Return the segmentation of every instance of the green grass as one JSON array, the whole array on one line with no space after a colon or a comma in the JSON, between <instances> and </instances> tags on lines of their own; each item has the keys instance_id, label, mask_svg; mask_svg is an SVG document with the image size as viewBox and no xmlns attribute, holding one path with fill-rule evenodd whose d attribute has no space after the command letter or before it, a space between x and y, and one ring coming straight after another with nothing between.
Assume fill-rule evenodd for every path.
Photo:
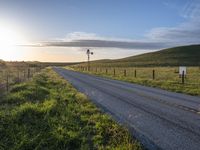
<instances>
[{"instance_id":1,"label":"green grass","mask_svg":"<svg viewBox=\"0 0 200 150\"><path fill-rule=\"evenodd\" d=\"M97 67L136 67L136 66L140 67L149 66L147 67L154 66L200 66L200 45L192 45L190 46L184 46L166 49L154 52L129 57L121 59L111 60L102 60L92 61L91 65ZM83 65L85 64L80 64Z\"/></svg>"},{"instance_id":2,"label":"green grass","mask_svg":"<svg viewBox=\"0 0 200 150\"><path fill-rule=\"evenodd\" d=\"M118 80L126 81L133 83L160 88L175 92L184 93L192 95L196 95L200 96L200 45L191 45L187 46L183 46L166 49L158 51L125 58L121 59L111 60L101 60L93 61L89 64L93 70L89 72L85 71L85 72ZM178 66L188 66L187 76L185 84L181 84L181 80L177 72L178 70ZM83 63L81 64L75 65L70 68L80 71L84 71L80 68L86 68L83 70L86 70L88 63ZM154 68L156 76L155 80L152 80L152 71ZM127 71L127 76L125 77L122 72L126 69ZM137 78L134 77L134 72L135 68L137 71ZM113 75L113 69L116 69L116 76ZM106 73L105 69L108 69L108 73ZM96 68L99 70L96 72Z\"/></svg>"},{"instance_id":3,"label":"green grass","mask_svg":"<svg viewBox=\"0 0 200 150\"><path fill-rule=\"evenodd\" d=\"M18 83L23 82L29 79L34 75L32 74L38 73L41 68L37 66L33 63L34 64L28 64L25 62L5 62L0 60L0 99L7 91L7 83L8 85L8 89L11 89L13 85L17 84Z\"/></svg>"},{"instance_id":4,"label":"green grass","mask_svg":"<svg viewBox=\"0 0 200 150\"><path fill-rule=\"evenodd\" d=\"M86 96L78 92L66 81L57 75L53 70L49 68L34 76L34 78L30 81L13 86L10 92L7 96L0 100L0 149L18 149L22 150L33 149L67 149L72 150L81 149L85 150L90 149L110 149L129 150L133 149L138 150L142 149L139 143L132 138L128 132L129 131L112 120L107 114L103 114L97 107L88 100Z\"/></svg>"},{"instance_id":5,"label":"green grass","mask_svg":"<svg viewBox=\"0 0 200 150\"><path fill-rule=\"evenodd\" d=\"M80 68L74 65L73 69L79 71L106 77L113 79L125 81L132 83L135 83L147 86L155 87L164 89L175 92L184 93L192 95L196 95L200 96L200 68L198 67L188 67L187 70L187 76L185 80L185 84L182 84L182 80L179 77L178 71L178 67L134 67L115 68L116 75L114 77L113 73L114 68L108 67L109 68L98 67L96 73L96 67L92 67L90 72L86 71L84 71ZM155 70L155 80L152 79L152 70ZM135 77L135 70L137 70L137 77ZM126 70L126 74L128 75L124 76L124 70ZM106 74L106 70L107 68L107 72Z\"/></svg>"}]
</instances>

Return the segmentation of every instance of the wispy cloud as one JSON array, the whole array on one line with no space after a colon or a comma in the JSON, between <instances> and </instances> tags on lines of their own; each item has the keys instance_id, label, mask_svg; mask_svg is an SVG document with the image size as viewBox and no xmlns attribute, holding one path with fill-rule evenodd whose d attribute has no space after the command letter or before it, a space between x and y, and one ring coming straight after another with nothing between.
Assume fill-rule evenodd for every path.
<instances>
[{"instance_id":1,"label":"wispy cloud","mask_svg":"<svg viewBox=\"0 0 200 150\"><path fill-rule=\"evenodd\" d=\"M200 1L198 0L188 0L188 1L185 5L181 11L181 15L185 18L198 18L196 17L200 18Z\"/></svg>"},{"instance_id":2,"label":"wispy cloud","mask_svg":"<svg viewBox=\"0 0 200 150\"><path fill-rule=\"evenodd\" d=\"M200 43L200 21L196 21L192 20L191 22L184 23L178 26L179 27L169 28L155 28L150 31L147 35L148 38L154 40L154 41L167 42L174 44L180 45L189 44L196 44Z\"/></svg>"},{"instance_id":3,"label":"wispy cloud","mask_svg":"<svg viewBox=\"0 0 200 150\"><path fill-rule=\"evenodd\" d=\"M181 14L186 20L186 21L175 27L168 28L164 27L155 28L150 31L146 36L149 39L159 42L166 42L170 43L171 46L185 45L194 44L200 44L200 1L198 0L189 0L185 5L181 12Z\"/></svg>"}]
</instances>

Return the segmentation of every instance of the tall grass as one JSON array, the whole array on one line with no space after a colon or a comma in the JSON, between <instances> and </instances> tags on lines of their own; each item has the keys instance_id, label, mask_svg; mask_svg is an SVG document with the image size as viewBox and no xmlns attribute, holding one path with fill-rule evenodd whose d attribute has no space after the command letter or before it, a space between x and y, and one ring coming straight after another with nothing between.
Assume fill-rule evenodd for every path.
<instances>
[{"instance_id":1,"label":"tall grass","mask_svg":"<svg viewBox=\"0 0 200 150\"><path fill-rule=\"evenodd\" d=\"M0 149L18 149L22 150L33 149L67 149L71 150L80 149L120 149L132 150L130 149L140 150L141 146L137 141L133 140L127 130L112 120L108 115L104 114L93 104L88 100L86 96L78 92L66 81L60 77L50 68L44 70L30 81L15 85L7 96L0 100Z\"/></svg>"}]
</instances>

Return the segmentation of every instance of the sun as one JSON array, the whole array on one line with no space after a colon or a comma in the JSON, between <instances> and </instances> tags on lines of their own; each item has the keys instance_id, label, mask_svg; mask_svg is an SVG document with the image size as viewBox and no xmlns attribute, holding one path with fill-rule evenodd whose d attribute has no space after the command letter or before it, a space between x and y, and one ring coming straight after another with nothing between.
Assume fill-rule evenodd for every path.
<instances>
[{"instance_id":1,"label":"sun","mask_svg":"<svg viewBox=\"0 0 200 150\"><path fill-rule=\"evenodd\" d=\"M21 48L20 49L20 45L24 44L26 41L25 39L19 30L15 27L8 24L2 23L0 21L0 59L7 60L17 60L23 56L23 52Z\"/></svg>"}]
</instances>

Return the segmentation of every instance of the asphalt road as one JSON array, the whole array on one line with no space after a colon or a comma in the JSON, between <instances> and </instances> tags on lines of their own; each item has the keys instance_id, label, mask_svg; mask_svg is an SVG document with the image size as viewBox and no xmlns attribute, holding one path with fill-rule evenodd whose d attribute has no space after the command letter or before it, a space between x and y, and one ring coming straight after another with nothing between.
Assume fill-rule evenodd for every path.
<instances>
[{"instance_id":1,"label":"asphalt road","mask_svg":"<svg viewBox=\"0 0 200 150\"><path fill-rule=\"evenodd\" d=\"M200 97L196 97L187 95L170 92L163 90L119 81L98 77L91 75L76 72L59 68L54 68L54 70L62 76L72 84L76 88L81 92L85 93L91 100L105 111L112 115L118 121L122 123L128 127L133 135L148 149L181 150L200 150Z\"/></svg>"}]
</instances>

